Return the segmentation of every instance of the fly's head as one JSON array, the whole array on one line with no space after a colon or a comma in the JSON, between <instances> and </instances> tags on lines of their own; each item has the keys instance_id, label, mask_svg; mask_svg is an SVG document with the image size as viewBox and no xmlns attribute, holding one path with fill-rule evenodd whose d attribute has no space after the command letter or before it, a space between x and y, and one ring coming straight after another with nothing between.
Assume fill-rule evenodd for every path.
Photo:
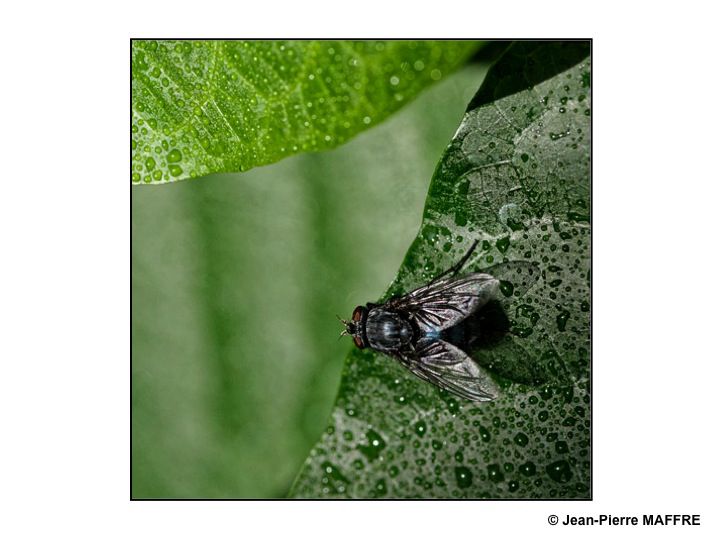
<instances>
[{"instance_id":1,"label":"fly's head","mask_svg":"<svg viewBox=\"0 0 720 540\"><path fill-rule=\"evenodd\" d=\"M340 336L351 335L356 346L361 349L367 347L367 339L365 333L365 323L367 319L367 315L368 311L366 307L362 306L357 306L353 312L351 320L345 320L338 317L339 320L344 324L345 328Z\"/></svg>"}]
</instances>

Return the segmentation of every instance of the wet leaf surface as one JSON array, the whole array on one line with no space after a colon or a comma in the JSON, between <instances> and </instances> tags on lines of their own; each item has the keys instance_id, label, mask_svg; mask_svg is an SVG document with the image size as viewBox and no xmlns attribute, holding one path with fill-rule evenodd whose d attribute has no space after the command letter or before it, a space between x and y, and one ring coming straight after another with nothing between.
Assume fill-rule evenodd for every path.
<instances>
[{"instance_id":1,"label":"wet leaf surface","mask_svg":"<svg viewBox=\"0 0 720 540\"><path fill-rule=\"evenodd\" d=\"M298 153L333 148L362 131L377 124L411 100L422 90L460 66L479 46L479 42L463 41L356 41L174 41L134 40L132 46L132 183L165 183L220 172L244 171Z\"/></svg>"},{"instance_id":2,"label":"wet leaf surface","mask_svg":"<svg viewBox=\"0 0 720 540\"><path fill-rule=\"evenodd\" d=\"M524 42L513 45L490 71L434 173L420 230L384 299L417 288L461 258L474 239L480 239L479 248L469 262L468 271L490 270L502 281L499 302L510 326L501 339L472 352L474 357L502 389L497 400L477 404L459 399L414 378L395 361L367 350L352 350L345 363L341 386L328 428L310 454L290 494L296 497L487 498L590 498L590 74L589 47L586 43ZM530 279L522 268L535 268L539 275ZM359 304L371 299L357 298Z\"/></svg>"}]
</instances>

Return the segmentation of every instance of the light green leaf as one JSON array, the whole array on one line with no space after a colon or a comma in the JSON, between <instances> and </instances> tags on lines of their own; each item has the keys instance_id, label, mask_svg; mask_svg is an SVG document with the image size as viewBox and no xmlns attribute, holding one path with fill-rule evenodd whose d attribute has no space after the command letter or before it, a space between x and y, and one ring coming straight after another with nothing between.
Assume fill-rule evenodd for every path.
<instances>
[{"instance_id":1,"label":"light green leaf","mask_svg":"<svg viewBox=\"0 0 720 540\"><path fill-rule=\"evenodd\" d=\"M421 90L461 65L479 46L479 42L457 41L434 42L430 41L157 41L135 40L132 44L132 182L137 183L163 183L206 175L214 172L243 171L298 153L333 148L360 132L377 124L417 95Z\"/></svg>"},{"instance_id":2,"label":"light green leaf","mask_svg":"<svg viewBox=\"0 0 720 540\"><path fill-rule=\"evenodd\" d=\"M434 173L427 200L422 226L385 298L412 290L459 260L473 240L480 240L479 250L469 262L467 272L488 269L503 281L500 303L509 321L509 330L500 340L473 352L474 358L500 388L499 397L491 402L474 403L460 399L417 379L390 358L364 350L352 350L346 361L341 386L328 428L302 468L291 494L297 497L550 498L589 498L590 490L590 70L588 43L527 42L513 45L490 71ZM502 268L534 264L541 276L521 287L522 278Z\"/></svg>"}]
</instances>

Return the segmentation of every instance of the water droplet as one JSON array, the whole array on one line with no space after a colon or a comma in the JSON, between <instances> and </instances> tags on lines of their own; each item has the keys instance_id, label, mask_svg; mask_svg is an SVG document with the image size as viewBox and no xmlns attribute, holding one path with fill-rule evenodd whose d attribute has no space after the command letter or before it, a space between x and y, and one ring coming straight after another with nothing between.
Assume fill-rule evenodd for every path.
<instances>
[{"instance_id":1,"label":"water droplet","mask_svg":"<svg viewBox=\"0 0 720 540\"><path fill-rule=\"evenodd\" d=\"M510 238L508 237L504 237L499 239L496 241L496 246L498 250L502 253L506 253L510 245Z\"/></svg>"},{"instance_id":2,"label":"water droplet","mask_svg":"<svg viewBox=\"0 0 720 540\"><path fill-rule=\"evenodd\" d=\"M167 159L168 163L176 163L181 161L182 160L182 156L181 152L177 149L172 149L167 155Z\"/></svg>"},{"instance_id":3,"label":"water droplet","mask_svg":"<svg viewBox=\"0 0 720 540\"><path fill-rule=\"evenodd\" d=\"M472 473L467 467L459 466L455 468L455 474L456 480L458 487L462 488L466 488L472 486Z\"/></svg>"},{"instance_id":4,"label":"water droplet","mask_svg":"<svg viewBox=\"0 0 720 540\"><path fill-rule=\"evenodd\" d=\"M390 84L394 86L397 86L399 83L399 79L398 77L393 75L390 79Z\"/></svg>"},{"instance_id":5,"label":"water droplet","mask_svg":"<svg viewBox=\"0 0 720 540\"><path fill-rule=\"evenodd\" d=\"M552 480L561 483L565 483L569 481L572 477L572 472L570 468L570 464L565 460L560 460L550 464L546 467L546 471Z\"/></svg>"},{"instance_id":6,"label":"water droplet","mask_svg":"<svg viewBox=\"0 0 720 540\"><path fill-rule=\"evenodd\" d=\"M487 466L488 473L488 477L491 481L495 482L499 482L504 479L504 475L499 465L495 464L492 464Z\"/></svg>"},{"instance_id":7,"label":"water droplet","mask_svg":"<svg viewBox=\"0 0 720 540\"><path fill-rule=\"evenodd\" d=\"M503 280L500 280L500 290L502 294L506 297L511 297L514 291L514 286L511 282Z\"/></svg>"},{"instance_id":8,"label":"water droplet","mask_svg":"<svg viewBox=\"0 0 720 540\"><path fill-rule=\"evenodd\" d=\"M421 420L416 423L414 427L415 431L419 436L423 436L426 432L426 424L425 422Z\"/></svg>"},{"instance_id":9,"label":"water droplet","mask_svg":"<svg viewBox=\"0 0 720 540\"><path fill-rule=\"evenodd\" d=\"M556 320L558 330L562 332L565 331L567 322L570 316L570 311L564 310L559 314L557 315Z\"/></svg>"},{"instance_id":10,"label":"water droplet","mask_svg":"<svg viewBox=\"0 0 720 540\"><path fill-rule=\"evenodd\" d=\"M528 444L529 440L527 435L521 432L516 434L513 440L518 446L524 447Z\"/></svg>"},{"instance_id":11,"label":"water droplet","mask_svg":"<svg viewBox=\"0 0 720 540\"><path fill-rule=\"evenodd\" d=\"M387 490L386 483L385 479L380 479L376 484L374 488L375 495L378 497L381 497L387 494Z\"/></svg>"},{"instance_id":12,"label":"water droplet","mask_svg":"<svg viewBox=\"0 0 720 540\"><path fill-rule=\"evenodd\" d=\"M380 453L387 445L379 433L371 429L366 434L368 444L358 446L358 450L364 454L368 459L370 461L374 461L378 457Z\"/></svg>"}]
</instances>

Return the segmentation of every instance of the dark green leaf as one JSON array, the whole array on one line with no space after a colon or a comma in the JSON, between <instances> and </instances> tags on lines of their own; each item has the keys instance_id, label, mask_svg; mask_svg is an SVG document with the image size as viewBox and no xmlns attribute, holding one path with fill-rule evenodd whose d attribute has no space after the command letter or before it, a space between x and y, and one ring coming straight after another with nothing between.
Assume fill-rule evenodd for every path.
<instances>
[{"instance_id":1,"label":"dark green leaf","mask_svg":"<svg viewBox=\"0 0 720 540\"><path fill-rule=\"evenodd\" d=\"M341 387L327 432L309 455L291 494L298 497L549 498L588 498L590 494L590 329L589 325L590 273L590 68L587 43L517 43L493 66L433 175L421 229L385 298L414 289L460 259L473 239L480 240L479 249L467 267L474 272L488 268L502 280L500 306L509 319L510 330L501 338L472 354L502 390L492 402L473 403L456 398L413 377L392 359L366 351L353 350L346 361ZM535 282L515 273L513 268L534 265L541 273Z\"/></svg>"},{"instance_id":2,"label":"dark green leaf","mask_svg":"<svg viewBox=\"0 0 720 540\"><path fill-rule=\"evenodd\" d=\"M383 41L157 41L135 40L132 45L132 181L138 183L164 183L225 171L242 171L298 153L333 148L365 129L375 125L416 96L422 89L455 69L478 47L478 42Z\"/></svg>"}]
</instances>

